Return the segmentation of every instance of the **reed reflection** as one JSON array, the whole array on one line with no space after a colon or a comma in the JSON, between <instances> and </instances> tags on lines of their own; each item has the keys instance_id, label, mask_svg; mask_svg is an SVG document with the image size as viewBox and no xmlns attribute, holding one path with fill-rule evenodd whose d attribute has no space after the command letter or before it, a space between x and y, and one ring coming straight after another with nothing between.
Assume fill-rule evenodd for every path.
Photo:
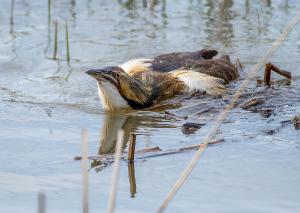
<instances>
[{"instance_id":1,"label":"reed reflection","mask_svg":"<svg viewBox=\"0 0 300 213\"><path fill-rule=\"evenodd\" d=\"M207 15L207 23L206 21L207 28L209 32L207 35L208 35L208 39L211 43L215 43L217 41L227 46L231 46L234 36L232 23L231 23L234 17L234 14L232 10L233 2L232 0L228 0L226 1L222 1L218 2L212 1L207 1L207 7L208 7L206 15Z\"/></svg>"},{"instance_id":2,"label":"reed reflection","mask_svg":"<svg viewBox=\"0 0 300 213\"><path fill-rule=\"evenodd\" d=\"M137 192L136 182L135 175L135 169L134 162L128 162L128 175L130 187L130 194L131 198L134 198Z\"/></svg>"}]
</instances>

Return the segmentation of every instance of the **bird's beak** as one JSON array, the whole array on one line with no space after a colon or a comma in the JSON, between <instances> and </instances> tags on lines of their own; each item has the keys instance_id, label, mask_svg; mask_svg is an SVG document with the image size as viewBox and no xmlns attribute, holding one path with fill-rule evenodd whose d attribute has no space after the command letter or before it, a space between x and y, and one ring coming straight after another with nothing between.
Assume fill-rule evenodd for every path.
<instances>
[{"instance_id":1,"label":"bird's beak","mask_svg":"<svg viewBox=\"0 0 300 213\"><path fill-rule=\"evenodd\" d=\"M100 75L101 72L105 70L99 69L91 69L87 71L86 72L86 73L94 77Z\"/></svg>"},{"instance_id":2,"label":"bird's beak","mask_svg":"<svg viewBox=\"0 0 300 213\"><path fill-rule=\"evenodd\" d=\"M117 80L113 77L112 72L108 66L108 68L92 69L91 69L85 72L88 74L98 80L99 84L101 82L109 82L115 84L117 84Z\"/></svg>"}]
</instances>

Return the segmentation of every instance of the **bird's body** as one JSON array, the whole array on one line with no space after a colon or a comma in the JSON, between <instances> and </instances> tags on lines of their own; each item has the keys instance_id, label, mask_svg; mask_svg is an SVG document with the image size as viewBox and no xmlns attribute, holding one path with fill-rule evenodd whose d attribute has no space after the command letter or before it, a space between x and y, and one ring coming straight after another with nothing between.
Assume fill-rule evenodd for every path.
<instances>
[{"instance_id":1,"label":"bird's body","mask_svg":"<svg viewBox=\"0 0 300 213\"><path fill-rule=\"evenodd\" d=\"M86 72L93 76L98 81L98 92L104 108L110 110L114 111L126 108L141 109L149 107L162 101L173 97L179 94L191 94L197 92L202 92L214 96L218 96L224 94L226 90L223 84L234 80L239 76L236 67L230 61L228 56L224 56L218 59L211 59L217 52L214 50L204 50L194 52L184 52L167 54L155 57L154 59L133 59L117 67L108 67L101 69L93 69Z\"/></svg>"}]
</instances>

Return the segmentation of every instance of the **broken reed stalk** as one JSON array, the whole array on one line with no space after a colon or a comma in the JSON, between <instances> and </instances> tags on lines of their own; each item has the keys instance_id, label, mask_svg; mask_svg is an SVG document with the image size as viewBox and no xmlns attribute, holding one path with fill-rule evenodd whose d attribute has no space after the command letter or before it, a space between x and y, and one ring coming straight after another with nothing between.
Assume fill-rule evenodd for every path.
<instances>
[{"instance_id":1,"label":"broken reed stalk","mask_svg":"<svg viewBox=\"0 0 300 213\"><path fill-rule=\"evenodd\" d=\"M277 73L282 76L286 77L287 79L291 80L292 76L291 78L291 72L290 72L283 70L279 69L278 67L273 64L269 62L269 63L266 64L265 67L264 79L264 83L266 86L270 86L271 84L271 72L273 71Z\"/></svg>"},{"instance_id":2,"label":"broken reed stalk","mask_svg":"<svg viewBox=\"0 0 300 213\"><path fill-rule=\"evenodd\" d=\"M66 19L65 22L65 27L66 41L66 55L68 66L70 63L70 50L69 43L69 39L68 24Z\"/></svg>"},{"instance_id":3,"label":"broken reed stalk","mask_svg":"<svg viewBox=\"0 0 300 213\"><path fill-rule=\"evenodd\" d=\"M54 23L54 48L53 59L56 60L57 55L58 41L58 34L57 36L58 32L58 24L56 20Z\"/></svg>"},{"instance_id":4,"label":"broken reed stalk","mask_svg":"<svg viewBox=\"0 0 300 213\"><path fill-rule=\"evenodd\" d=\"M88 213L89 211L89 207L88 184L88 134L86 129L82 129L81 136L81 142L82 160L82 165L81 163L82 171L82 180L83 190L82 203L83 213Z\"/></svg>"},{"instance_id":5,"label":"broken reed stalk","mask_svg":"<svg viewBox=\"0 0 300 213\"><path fill-rule=\"evenodd\" d=\"M268 63L265 65L264 80L265 85L270 86L271 71L270 63Z\"/></svg>"},{"instance_id":6,"label":"broken reed stalk","mask_svg":"<svg viewBox=\"0 0 300 213\"><path fill-rule=\"evenodd\" d=\"M283 30L283 33L273 42L272 46L256 65L255 64L232 98L230 102L225 108L219 115L210 131L207 134L203 141L203 146L200 146L199 148L189 163L179 177L163 201L159 208L157 212L159 213L163 213L169 204L173 199L175 195L182 186L189 176L197 164L200 158L206 149L208 144L212 139L218 131L221 125L224 120L235 106L237 101L243 93L244 90L248 85L251 79L253 79L257 74L260 68L269 60L271 56L275 51L284 41L288 35L295 26L295 25L299 23L300 19L300 12L292 18Z\"/></svg>"},{"instance_id":7,"label":"broken reed stalk","mask_svg":"<svg viewBox=\"0 0 300 213\"><path fill-rule=\"evenodd\" d=\"M46 213L46 196L44 192L38 192L37 198L38 200L38 211L36 212L41 213Z\"/></svg>"},{"instance_id":8,"label":"broken reed stalk","mask_svg":"<svg viewBox=\"0 0 300 213\"><path fill-rule=\"evenodd\" d=\"M119 172L120 162L122 150L122 146L124 138L124 133L123 129L118 131L117 140L115 154L115 160L113 166L112 175L112 179L111 184L109 197L108 208L107 212L110 213L116 212L115 211L115 205L116 201L117 187L119 176Z\"/></svg>"},{"instance_id":9,"label":"broken reed stalk","mask_svg":"<svg viewBox=\"0 0 300 213\"><path fill-rule=\"evenodd\" d=\"M271 63L269 64L271 64L271 68L274 72L278 73L278 74L283 76L290 80L291 80L292 76L291 77L291 72L290 72L283 70L279 69L278 67Z\"/></svg>"},{"instance_id":10,"label":"broken reed stalk","mask_svg":"<svg viewBox=\"0 0 300 213\"><path fill-rule=\"evenodd\" d=\"M131 133L130 137L130 141L128 151L128 161L130 162L134 161L135 153L136 137L137 136L133 133Z\"/></svg>"}]
</instances>

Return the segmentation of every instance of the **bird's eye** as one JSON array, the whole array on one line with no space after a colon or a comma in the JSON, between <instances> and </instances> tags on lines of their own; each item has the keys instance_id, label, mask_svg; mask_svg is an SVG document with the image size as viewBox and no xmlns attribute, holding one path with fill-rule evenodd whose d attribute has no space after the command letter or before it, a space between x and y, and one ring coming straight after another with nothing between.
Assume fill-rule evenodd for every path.
<instances>
[{"instance_id":1,"label":"bird's eye","mask_svg":"<svg viewBox=\"0 0 300 213\"><path fill-rule=\"evenodd\" d=\"M121 74L117 73L115 74L116 78L119 78L121 76L119 75Z\"/></svg>"}]
</instances>

